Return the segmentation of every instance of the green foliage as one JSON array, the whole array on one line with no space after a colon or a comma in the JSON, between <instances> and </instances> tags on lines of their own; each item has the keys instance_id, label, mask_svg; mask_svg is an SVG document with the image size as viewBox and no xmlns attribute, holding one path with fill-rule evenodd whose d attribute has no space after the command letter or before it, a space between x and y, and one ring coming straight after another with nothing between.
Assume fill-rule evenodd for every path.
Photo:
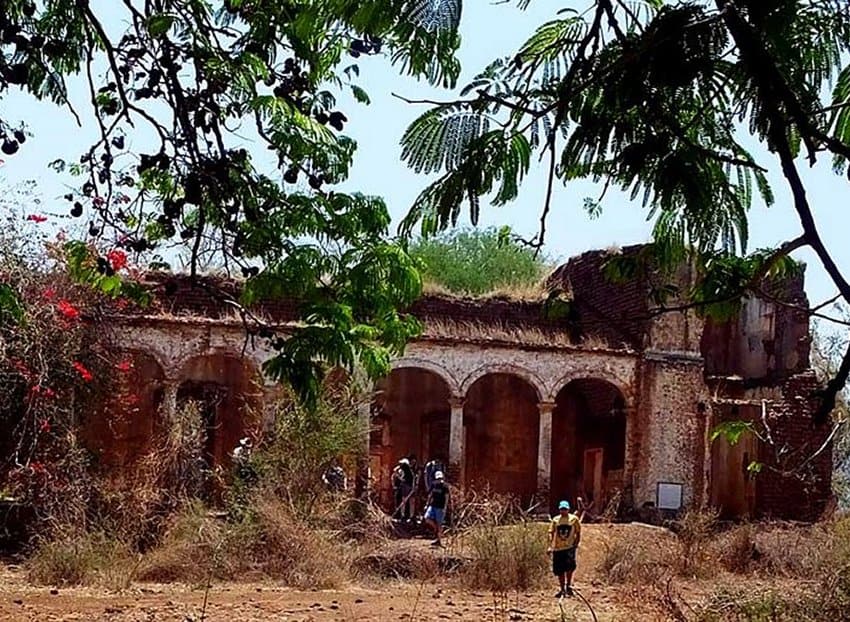
<instances>
[{"instance_id":1,"label":"green foliage","mask_svg":"<svg viewBox=\"0 0 850 622\"><path fill-rule=\"evenodd\" d=\"M412 243L409 252L412 257L420 263L424 279L444 287L458 294L482 294L505 288L519 288L532 286L540 282L544 274L545 262L530 248L494 229L476 230L453 231L434 238L421 238Z\"/></svg>"},{"instance_id":2,"label":"green foliage","mask_svg":"<svg viewBox=\"0 0 850 622\"><path fill-rule=\"evenodd\" d=\"M192 275L214 259L247 277L245 303L276 295L303 298L301 322L287 341L271 336L281 355L267 366L272 376L290 382L302 396L315 399L323 364L366 367L370 375L386 374L389 360L418 329L417 323L399 313L419 295L420 281L411 260L389 240L389 213L382 199L333 189L349 176L357 144L344 133L348 117L337 102L342 93L352 93L359 103L368 103L370 97L358 82L360 57L385 55L400 72L453 88L461 69L456 57L461 2L435 3L422 0L173 0L164 4L133 0L102 7L87 2L8 0L0 15L3 38L0 59L0 97L12 88L71 107L66 80L87 80L100 135L87 151L50 164L56 171L71 173L76 190L67 196L72 217L88 217L91 237L119 239L125 250L160 267L163 259L151 250L185 250ZM77 280L113 297L133 295L143 301L144 294L98 268L96 255L81 242L67 244L68 265ZM0 117L4 153L24 147L25 134ZM262 153L269 153L278 163L270 167ZM117 36L111 24L127 25ZM128 145L145 145L130 153Z\"/></svg>"},{"instance_id":3,"label":"green foliage","mask_svg":"<svg viewBox=\"0 0 850 622\"><path fill-rule=\"evenodd\" d=\"M728 421L717 425L710 433L710 440L713 442L718 438L722 436L730 445L735 445L741 438L745 434L750 433L754 433L754 429L752 423L741 421Z\"/></svg>"},{"instance_id":4,"label":"green foliage","mask_svg":"<svg viewBox=\"0 0 850 622\"><path fill-rule=\"evenodd\" d=\"M270 436L252 458L252 463L259 476L259 486L281 498L287 499L293 511L305 518L310 517L315 505L327 492L321 476L334 464L342 464L356 455L363 445L368 431L365 427L358 410L365 398L355 389L344 387L334 389L326 386L320 390L320 400L309 406L293 401L281 403L276 409L275 426Z\"/></svg>"}]
</instances>

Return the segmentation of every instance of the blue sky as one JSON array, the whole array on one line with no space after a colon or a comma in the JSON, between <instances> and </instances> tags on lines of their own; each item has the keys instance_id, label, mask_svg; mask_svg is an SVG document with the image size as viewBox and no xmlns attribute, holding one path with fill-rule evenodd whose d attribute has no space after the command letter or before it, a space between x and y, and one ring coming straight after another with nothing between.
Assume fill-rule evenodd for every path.
<instances>
[{"instance_id":1,"label":"blue sky","mask_svg":"<svg viewBox=\"0 0 850 622\"><path fill-rule=\"evenodd\" d=\"M349 187L384 196L397 223L429 179L409 172L399 160L399 139L409 123L426 108L407 104L392 96L393 92L411 98L453 99L455 94L400 76L383 60L369 59L362 63L361 83L371 96L372 104L364 107L347 101L344 108L350 120L346 130L360 145ZM6 186L28 179L37 179L44 202L41 211L64 213L68 206L61 199L67 179L46 168L46 164L57 158L76 158L95 134L92 120L86 117L80 129L66 110L13 93L0 102L3 117L26 121L34 135L20 152L0 166L0 181L5 176ZM574 183L556 188L547 228L546 253L553 258L565 258L586 250L648 241L651 229L641 205L612 190L606 196L602 217L590 220L582 208L584 197L599 195L600 188L591 183ZM492 3L487 0L466 1L461 27L463 42L460 56L463 66L461 85L496 57L514 51L538 24L555 16L557 9L574 3L540 0L522 12L512 3ZM845 274L850 274L850 246L846 241L848 229L848 180L832 173L829 159L825 157L813 171L801 162L810 199L825 240ZM765 153L759 160L773 172L770 177L778 203L769 209L757 204L752 211L750 248L772 247L799 234L799 223L774 158ZM536 233L544 198L545 178L543 167L538 165L526 181L519 201L499 208L483 207L480 226L509 224L517 233L530 237ZM836 292L813 255L804 249L794 256L807 262L807 290L813 304L831 296ZM80 96L78 110L86 112L84 90L75 86L73 93ZM92 4L108 5L104 0Z\"/></svg>"}]
</instances>

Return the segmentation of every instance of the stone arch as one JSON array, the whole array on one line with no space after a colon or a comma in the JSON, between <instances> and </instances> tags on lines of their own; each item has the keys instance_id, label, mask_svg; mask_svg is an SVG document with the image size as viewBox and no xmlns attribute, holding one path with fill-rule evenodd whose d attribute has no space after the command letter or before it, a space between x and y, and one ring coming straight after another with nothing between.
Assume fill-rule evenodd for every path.
<instances>
[{"instance_id":1,"label":"stone arch","mask_svg":"<svg viewBox=\"0 0 850 622\"><path fill-rule=\"evenodd\" d=\"M424 465L428 460L436 459L448 465L449 441L453 384L431 364L422 367L413 365L411 360L407 358L404 365L395 368L385 377L376 382L372 410L370 434L370 464L374 489L378 494L382 504L387 510L397 510L397 502L393 494L391 478L392 469L401 458L408 458L415 467ZM414 494L412 511L416 511L416 503L425 500Z\"/></svg>"},{"instance_id":2,"label":"stone arch","mask_svg":"<svg viewBox=\"0 0 850 622\"><path fill-rule=\"evenodd\" d=\"M397 369L416 368L426 370L438 376L445 382L453 396L461 394L461 389L460 384L454 375L447 369L438 363L423 358L405 357L391 361L393 370Z\"/></svg>"},{"instance_id":3,"label":"stone arch","mask_svg":"<svg viewBox=\"0 0 850 622\"><path fill-rule=\"evenodd\" d=\"M488 375L499 374L517 377L521 379L534 389L538 401L541 401L546 394L545 383L537 374L523 367L510 363L491 363L480 366L466 376L460 384L460 395L466 395L471 387L479 380Z\"/></svg>"},{"instance_id":4,"label":"stone arch","mask_svg":"<svg viewBox=\"0 0 850 622\"><path fill-rule=\"evenodd\" d=\"M114 374L114 384L105 400L98 409L82 420L82 434L85 444L105 466L121 468L131 466L151 450L153 441L162 430L162 410L164 403L166 374L163 366L154 353L146 349L133 347L121 350Z\"/></svg>"},{"instance_id":5,"label":"stone arch","mask_svg":"<svg viewBox=\"0 0 850 622\"><path fill-rule=\"evenodd\" d=\"M631 380L622 378L620 375L603 367L593 368L574 369L561 376L547 391L547 401L555 401L556 397L567 385L576 380L587 379L596 379L604 381L615 387L621 394L626 401L627 406L631 406L633 395L632 396Z\"/></svg>"},{"instance_id":6,"label":"stone arch","mask_svg":"<svg viewBox=\"0 0 850 622\"><path fill-rule=\"evenodd\" d=\"M262 378L254 362L248 358L227 349L212 349L183 358L176 374L178 407L192 401L197 405L204 429L203 458L210 466L229 465L230 454L240 439L261 424L262 390Z\"/></svg>"},{"instance_id":7,"label":"stone arch","mask_svg":"<svg viewBox=\"0 0 850 622\"><path fill-rule=\"evenodd\" d=\"M537 472L540 423L539 390L526 376L505 372L514 366L494 366L489 373L479 374L466 388L463 414L464 452L463 477L466 484L475 488L488 487L491 491L515 496L524 504L528 503L537 491Z\"/></svg>"},{"instance_id":8,"label":"stone arch","mask_svg":"<svg viewBox=\"0 0 850 622\"><path fill-rule=\"evenodd\" d=\"M562 386L555 396L555 406L552 417L552 450L550 484L550 504L553 508L558 499L565 498L574 501L579 497L592 504L592 513L602 513L607 502L618 492L623 490L628 480L627 471L629 411L626 397L619 386L605 378L590 373L572 378Z\"/></svg>"}]
</instances>

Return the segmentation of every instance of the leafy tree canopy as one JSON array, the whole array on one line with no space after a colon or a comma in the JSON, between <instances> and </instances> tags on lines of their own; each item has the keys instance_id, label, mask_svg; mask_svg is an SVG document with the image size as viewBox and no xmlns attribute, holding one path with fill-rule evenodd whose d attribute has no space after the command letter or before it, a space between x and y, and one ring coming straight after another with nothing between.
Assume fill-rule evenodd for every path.
<instances>
[{"instance_id":1,"label":"leafy tree canopy","mask_svg":"<svg viewBox=\"0 0 850 622\"><path fill-rule=\"evenodd\" d=\"M478 295L508 289L519 290L537 285L545 275L546 262L532 249L511 237L509 230L491 229L458 230L430 238L421 238L410 244L409 255L421 263L421 273L424 280L442 286L454 293Z\"/></svg>"},{"instance_id":2,"label":"leafy tree canopy","mask_svg":"<svg viewBox=\"0 0 850 622\"><path fill-rule=\"evenodd\" d=\"M458 12L427 0L45 0L0 0L0 97L15 88L78 113L68 96L70 79L87 83L91 108L101 135L85 152L52 164L77 178L77 190L67 195L69 213L90 221L86 245L76 241L70 248L73 275L114 295L127 294L103 257L117 246L137 256L179 245L189 250L192 274L204 256L218 254L222 263L247 277L243 304L268 296L291 296L302 300L302 325L280 344L279 355L268 364L269 374L291 381L304 395L315 395L323 362L350 367L359 362L373 375L387 372L390 358L418 328L414 320L398 313L420 293L420 279L410 258L388 238L389 214L381 198L334 190L349 174L357 144L343 133L348 116L337 101L344 90L365 104L369 96L358 84L360 57L385 53L402 72L450 87L457 80ZM7 157L26 147L27 128L20 121L0 115L0 146ZM267 155L246 150L249 142L267 147Z\"/></svg>"},{"instance_id":3,"label":"leafy tree canopy","mask_svg":"<svg viewBox=\"0 0 850 622\"><path fill-rule=\"evenodd\" d=\"M591 214L597 213L608 186L619 187L643 203L655 225L652 261L671 266L694 254L702 276L691 296L695 308L728 314L748 291L770 298L763 288L764 277L791 270L788 254L806 245L814 251L842 297L850 303L850 285L821 239L798 169L802 158L812 165L826 158L838 176L847 172L850 155L850 4L840 0L725 0L673 2L658 0L590 0L569 2L511 55L495 61L460 91L459 99L433 105L411 125L402 139L403 157L414 170L438 176L415 201L403 229L431 234L455 223L465 204L476 223L484 196L497 206L517 199L535 150L546 160L549 177L549 191L537 244L542 245L553 183L584 179L600 182L601 197L587 202ZM799 236L776 247L747 256L748 212L756 196L771 205L775 195L765 176L769 166L777 167L784 176L802 227ZM850 345L823 395L817 419L824 422L850 372ZM757 159L747 146L756 143L764 148Z\"/></svg>"}]
</instances>

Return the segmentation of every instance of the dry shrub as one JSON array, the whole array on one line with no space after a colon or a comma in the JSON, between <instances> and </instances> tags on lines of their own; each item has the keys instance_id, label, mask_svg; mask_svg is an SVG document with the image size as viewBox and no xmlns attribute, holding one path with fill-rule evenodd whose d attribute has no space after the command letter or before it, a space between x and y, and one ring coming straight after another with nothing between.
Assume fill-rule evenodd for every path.
<instances>
[{"instance_id":1,"label":"dry shrub","mask_svg":"<svg viewBox=\"0 0 850 622\"><path fill-rule=\"evenodd\" d=\"M25 564L28 580L36 584L51 585L96 585L110 589L124 589L130 586L136 566L136 560L127 546L102 534L89 534L79 537L70 537L44 542L38 545Z\"/></svg>"},{"instance_id":2,"label":"dry shrub","mask_svg":"<svg viewBox=\"0 0 850 622\"><path fill-rule=\"evenodd\" d=\"M468 546L472 555L472 560L462 571L461 577L464 584L477 589L487 589L495 593L505 593L530 589L537 586L546 575L549 565L546 553L547 545L547 524L523 522L518 524L506 526L490 525L474 528L464 535L464 544Z\"/></svg>"},{"instance_id":3,"label":"dry shrub","mask_svg":"<svg viewBox=\"0 0 850 622\"><path fill-rule=\"evenodd\" d=\"M716 531L718 515L716 511L697 509L693 509L685 512L681 519L674 524L680 546L680 553L676 569L678 573L687 576L700 576L714 571L715 565L712 561L712 553L710 545Z\"/></svg>"},{"instance_id":4,"label":"dry shrub","mask_svg":"<svg viewBox=\"0 0 850 622\"><path fill-rule=\"evenodd\" d=\"M452 488L452 503L451 526L454 531L459 532L482 526L510 525L528 519L528 513L513 496L492 492L488 486L482 487L468 487L461 489Z\"/></svg>"},{"instance_id":5,"label":"dry shrub","mask_svg":"<svg viewBox=\"0 0 850 622\"><path fill-rule=\"evenodd\" d=\"M381 579L403 579L428 580L444 573L450 572L456 569L455 560L447 556L439 556L429 551L414 546L402 547L395 546L391 547L376 547L372 550L364 551L353 560L353 571L362 578L375 577Z\"/></svg>"},{"instance_id":6,"label":"dry shrub","mask_svg":"<svg viewBox=\"0 0 850 622\"><path fill-rule=\"evenodd\" d=\"M627 538L619 536L604 544L604 552L597 567L597 571L603 580L610 584L651 584L660 582L663 577L670 572L673 565L674 554L669 547L659 546L658 542L650 538Z\"/></svg>"},{"instance_id":7,"label":"dry shrub","mask_svg":"<svg viewBox=\"0 0 850 622\"><path fill-rule=\"evenodd\" d=\"M722 568L730 572L741 574L747 573L753 569L759 556L756 546L755 529L752 524L746 523L718 535L710 544L710 550L709 557L716 559Z\"/></svg>"},{"instance_id":8,"label":"dry shrub","mask_svg":"<svg viewBox=\"0 0 850 622\"><path fill-rule=\"evenodd\" d=\"M316 531L294 516L284 503L272 497L258 495L253 498L252 511L237 522L230 522L210 515L201 504L193 504L178 516L161 545L147 555L139 568L138 577L142 580L165 582L176 581L199 583L212 579L223 580L242 580L250 578L271 578L295 587L326 588L338 587L346 579L351 561L346 553L348 548L327 534Z\"/></svg>"}]
</instances>

